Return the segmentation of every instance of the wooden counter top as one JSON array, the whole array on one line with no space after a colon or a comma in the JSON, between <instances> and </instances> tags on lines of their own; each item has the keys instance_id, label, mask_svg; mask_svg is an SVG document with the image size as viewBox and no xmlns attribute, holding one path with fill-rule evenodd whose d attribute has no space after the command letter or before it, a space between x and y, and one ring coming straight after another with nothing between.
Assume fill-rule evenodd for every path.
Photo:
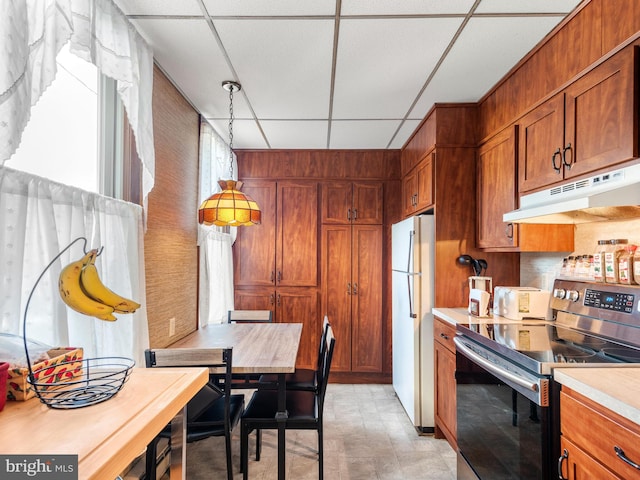
<instances>
[{"instance_id":1,"label":"wooden counter top","mask_svg":"<svg viewBox=\"0 0 640 480\"><path fill-rule=\"evenodd\" d=\"M69 410L58 410L50 409L36 398L23 402L8 402L0 415L0 453L45 455L56 454L78 454L78 478L102 480L115 478L144 450L146 446L172 419L208 380L208 370L204 368L186 368L156 369L134 368L129 379L118 394L106 401L92 406Z\"/></svg>"}]
</instances>

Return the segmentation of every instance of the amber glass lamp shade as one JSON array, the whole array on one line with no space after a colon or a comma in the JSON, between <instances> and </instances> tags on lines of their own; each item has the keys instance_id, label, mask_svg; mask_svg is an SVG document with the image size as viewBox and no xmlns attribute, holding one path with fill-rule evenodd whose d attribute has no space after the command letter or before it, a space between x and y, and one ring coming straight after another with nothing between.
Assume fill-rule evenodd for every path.
<instances>
[{"instance_id":1,"label":"amber glass lamp shade","mask_svg":"<svg viewBox=\"0 0 640 480\"><path fill-rule=\"evenodd\" d=\"M218 183L223 191L214 194L203 202L198 211L199 220L199 224L223 226L249 226L261 223L261 212L256 202L247 195L240 191L243 182L231 180L220 180Z\"/></svg>"}]
</instances>

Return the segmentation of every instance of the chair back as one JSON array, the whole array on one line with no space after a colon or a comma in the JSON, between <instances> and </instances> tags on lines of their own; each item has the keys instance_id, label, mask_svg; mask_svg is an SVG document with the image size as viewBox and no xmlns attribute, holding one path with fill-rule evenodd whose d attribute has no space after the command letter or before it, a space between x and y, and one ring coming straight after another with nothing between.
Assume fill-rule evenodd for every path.
<instances>
[{"instance_id":1,"label":"chair back","mask_svg":"<svg viewBox=\"0 0 640 480\"><path fill-rule=\"evenodd\" d=\"M325 395L328 383L335 343L335 339L332 327L327 324L325 340L325 351L322 357L322 366L320 371L320 375L318 379L318 413L321 418L322 415Z\"/></svg>"},{"instance_id":2,"label":"chair back","mask_svg":"<svg viewBox=\"0 0 640 480\"><path fill-rule=\"evenodd\" d=\"M322 367L323 357L326 350L327 345L326 340L327 330L330 324L329 320L327 315L324 316L321 338L319 345L319 349L318 353L316 370L319 377Z\"/></svg>"},{"instance_id":3,"label":"chair back","mask_svg":"<svg viewBox=\"0 0 640 480\"><path fill-rule=\"evenodd\" d=\"M228 310L228 323L272 323L272 310Z\"/></svg>"},{"instance_id":4,"label":"chair back","mask_svg":"<svg viewBox=\"0 0 640 480\"><path fill-rule=\"evenodd\" d=\"M224 396L225 400L224 410L226 423L229 418L232 383L232 348L187 349L171 348L145 350L145 362L147 368L166 367L191 367L195 366L208 367L210 372L210 381L187 403L187 426L193 422L197 422L198 418L214 402Z\"/></svg>"}]
</instances>

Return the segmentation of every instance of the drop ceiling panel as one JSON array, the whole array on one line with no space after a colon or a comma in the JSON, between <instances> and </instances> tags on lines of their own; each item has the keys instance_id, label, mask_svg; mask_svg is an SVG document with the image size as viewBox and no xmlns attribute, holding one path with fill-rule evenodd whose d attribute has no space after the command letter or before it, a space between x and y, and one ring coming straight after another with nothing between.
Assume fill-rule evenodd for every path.
<instances>
[{"instance_id":1,"label":"drop ceiling panel","mask_svg":"<svg viewBox=\"0 0 640 480\"><path fill-rule=\"evenodd\" d=\"M488 91L532 48L558 23L558 17L472 17L411 113L411 118L424 117L435 102L476 102Z\"/></svg>"},{"instance_id":2,"label":"drop ceiling panel","mask_svg":"<svg viewBox=\"0 0 640 480\"><path fill-rule=\"evenodd\" d=\"M378 119L393 118L400 119L404 117L426 79L462 22L462 18L405 18L401 19L348 19L341 21L333 109L333 117L337 119L350 119L365 118Z\"/></svg>"},{"instance_id":3,"label":"drop ceiling panel","mask_svg":"<svg viewBox=\"0 0 640 480\"><path fill-rule=\"evenodd\" d=\"M350 121L345 120L331 122L331 139L329 148L336 149L365 148L361 146L367 145L367 149L386 149L388 144L401 121L393 120L374 120Z\"/></svg>"},{"instance_id":4,"label":"drop ceiling panel","mask_svg":"<svg viewBox=\"0 0 640 480\"><path fill-rule=\"evenodd\" d=\"M475 13L560 13L567 14L576 7L580 2L580 0L520 0L516 1L510 0L482 0Z\"/></svg>"},{"instance_id":5,"label":"drop ceiling panel","mask_svg":"<svg viewBox=\"0 0 640 480\"><path fill-rule=\"evenodd\" d=\"M261 122L261 126L273 148L292 149L325 149L327 144L327 138L328 122L308 120L300 121L280 121L266 120Z\"/></svg>"},{"instance_id":6,"label":"drop ceiling panel","mask_svg":"<svg viewBox=\"0 0 640 480\"><path fill-rule=\"evenodd\" d=\"M265 141L263 136L254 120L240 119L235 119L233 125L233 146L234 150L239 148L252 149L265 149L269 147ZM227 144L229 143L228 119L217 119L207 118L208 121Z\"/></svg>"},{"instance_id":7,"label":"drop ceiling panel","mask_svg":"<svg viewBox=\"0 0 640 480\"><path fill-rule=\"evenodd\" d=\"M221 88L222 81L231 78L230 71L207 23L202 19L158 19L152 20L140 19L132 21L139 29L142 35L150 44L154 51L155 60L194 106L205 116L228 116L229 102L227 92ZM238 95L237 101L233 100L237 116L251 116L244 99Z\"/></svg>"},{"instance_id":8,"label":"drop ceiling panel","mask_svg":"<svg viewBox=\"0 0 640 480\"><path fill-rule=\"evenodd\" d=\"M115 0L125 14L130 15L191 15L202 16L202 11L197 0Z\"/></svg>"},{"instance_id":9,"label":"drop ceiling panel","mask_svg":"<svg viewBox=\"0 0 640 480\"><path fill-rule=\"evenodd\" d=\"M421 0L342 0L341 15L399 15L452 14L466 14L474 4L474 0L431 0L429 1Z\"/></svg>"},{"instance_id":10,"label":"drop ceiling panel","mask_svg":"<svg viewBox=\"0 0 640 480\"><path fill-rule=\"evenodd\" d=\"M280 0L276 1L268 0L244 0L240 1L220 0L203 0L209 14L213 17L221 15L246 16L290 16L335 15L336 0Z\"/></svg>"},{"instance_id":11,"label":"drop ceiling panel","mask_svg":"<svg viewBox=\"0 0 640 480\"><path fill-rule=\"evenodd\" d=\"M215 25L225 46L226 50L258 118L277 119L315 119L327 117L329 105L333 32L333 20L284 20L216 20Z\"/></svg>"}]
</instances>

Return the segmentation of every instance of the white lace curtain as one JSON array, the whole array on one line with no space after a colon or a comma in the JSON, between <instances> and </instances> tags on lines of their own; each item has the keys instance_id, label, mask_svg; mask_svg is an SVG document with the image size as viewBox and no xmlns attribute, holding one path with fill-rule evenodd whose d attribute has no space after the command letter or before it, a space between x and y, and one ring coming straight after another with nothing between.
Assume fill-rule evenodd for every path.
<instances>
[{"instance_id":1,"label":"white lace curtain","mask_svg":"<svg viewBox=\"0 0 640 480\"><path fill-rule=\"evenodd\" d=\"M104 246L103 252L95 261L102 280L113 291L139 302L143 306L134 314L118 315L118 321L107 322L87 317L68 308L58 296L58 276L63 266L83 256L83 241L76 242L47 272L35 290L28 310L26 330L27 337L54 346L83 346L86 357L121 356L132 358L140 365L144 365L144 349L149 346L146 310L142 216L141 206L53 182L36 176L4 167L0 167L0 267L0 332L22 335L22 322L27 298L39 275L54 257L77 237L86 237L88 249Z\"/></svg>"},{"instance_id":2,"label":"white lace curtain","mask_svg":"<svg viewBox=\"0 0 640 480\"><path fill-rule=\"evenodd\" d=\"M236 232L236 227L230 227L230 233L224 232L218 227L200 225L198 243L200 247L200 276L199 309L200 325L225 322L228 310L234 309L232 245L235 240ZM200 188L199 195L200 203L213 194L221 190L217 183L218 179L230 179L231 172L230 165L230 148L214 130L208 122L202 119L200 133ZM233 153L233 179L237 179L237 161Z\"/></svg>"},{"instance_id":3,"label":"white lace curtain","mask_svg":"<svg viewBox=\"0 0 640 480\"><path fill-rule=\"evenodd\" d=\"M0 166L10 157L19 146L23 131L30 117L30 110L56 76L56 56L63 46L70 40L70 51L97 66L103 74L117 80L117 88L136 138L136 144L143 168L142 188L145 201L154 184L155 168L152 115L153 52L112 0L22 0L2 2L3 11L0 17Z\"/></svg>"}]
</instances>

